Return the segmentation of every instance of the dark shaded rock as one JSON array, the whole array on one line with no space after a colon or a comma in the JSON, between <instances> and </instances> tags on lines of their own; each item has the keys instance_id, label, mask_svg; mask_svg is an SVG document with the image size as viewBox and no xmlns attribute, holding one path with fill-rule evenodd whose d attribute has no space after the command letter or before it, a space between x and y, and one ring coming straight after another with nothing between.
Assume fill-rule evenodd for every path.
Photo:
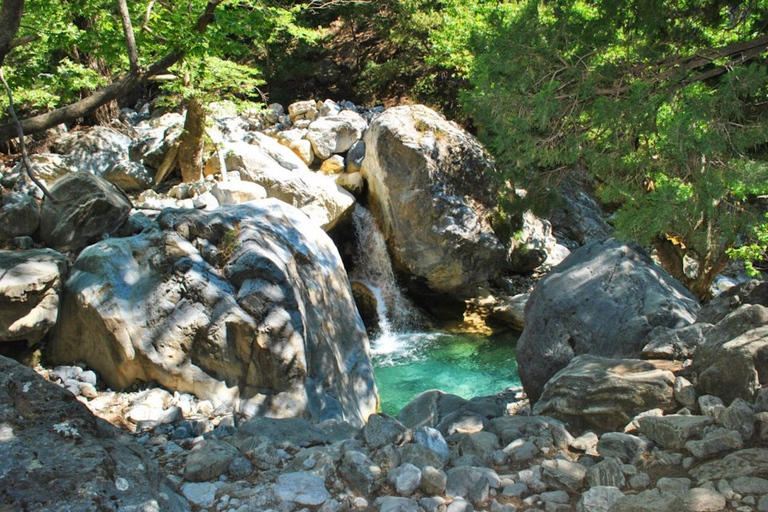
<instances>
[{"instance_id":1,"label":"dark shaded rock","mask_svg":"<svg viewBox=\"0 0 768 512\"><path fill-rule=\"evenodd\" d=\"M56 323L58 316L61 286L67 270L67 262L63 255L51 249L40 249L20 252L0 251L0 342L25 340L30 345L38 343Z\"/></svg>"},{"instance_id":2,"label":"dark shaded rock","mask_svg":"<svg viewBox=\"0 0 768 512\"><path fill-rule=\"evenodd\" d=\"M718 296L709 301L700 311L697 318L698 322L703 323L717 324L724 318L734 310L745 304L756 304L768 307L768 281L751 280L737 285L727 290Z\"/></svg>"},{"instance_id":3,"label":"dark shaded rock","mask_svg":"<svg viewBox=\"0 0 768 512\"><path fill-rule=\"evenodd\" d=\"M102 178L83 172L79 172L66 175L55 182L50 188L50 192L60 203L55 204L46 198L42 208L40 226L40 239L48 246L64 252L77 251L117 231L128 218L132 206L129 200L114 186Z\"/></svg>"},{"instance_id":4,"label":"dark shaded rock","mask_svg":"<svg viewBox=\"0 0 768 512\"><path fill-rule=\"evenodd\" d=\"M37 231L40 221L40 206L34 198L28 195L15 192L3 194L0 198L2 202L0 205L0 242L23 236L32 236Z\"/></svg>"},{"instance_id":5,"label":"dark shaded rock","mask_svg":"<svg viewBox=\"0 0 768 512\"><path fill-rule=\"evenodd\" d=\"M650 331L657 326L683 327L694 322L699 305L694 297L643 253L636 249L614 240L594 242L574 252L537 284L526 307L525 328L516 347L516 353L521 381L532 403L538 400L547 381L577 355L588 354L606 357L636 358L640 356L644 340Z\"/></svg>"},{"instance_id":6,"label":"dark shaded rock","mask_svg":"<svg viewBox=\"0 0 768 512\"><path fill-rule=\"evenodd\" d=\"M53 512L88 511L124 511L128 510L182 512L191 510L186 501L174 492L155 463L137 442L108 423L96 417L69 392L39 376L34 371L0 355L0 443L2 450L0 457L0 494L3 510L43 510Z\"/></svg>"}]
</instances>

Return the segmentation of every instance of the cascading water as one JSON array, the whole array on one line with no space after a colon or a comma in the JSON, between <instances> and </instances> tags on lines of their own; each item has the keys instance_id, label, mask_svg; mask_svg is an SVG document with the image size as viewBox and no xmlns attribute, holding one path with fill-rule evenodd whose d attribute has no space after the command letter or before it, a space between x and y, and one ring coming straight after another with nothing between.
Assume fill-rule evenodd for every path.
<instances>
[{"instance_id":1,"label":"cascading water","mask_svg":"<svg viewBox=\"0 0 768 512\"><path fill-rule=\"evenodd\" d=\"M375 298L379 327L378 333L370 342L384 412L395 414L419 392L435 388L467 398L495 393L519 383L513 349L517 336L513 335L497 339L474 335L424 331L419 310L403 293L397 283L384 238L370 211L358 205L352 215L357 243L354 269L350 274L350 279L365 286Z\"/></svg>"}]
</instances>

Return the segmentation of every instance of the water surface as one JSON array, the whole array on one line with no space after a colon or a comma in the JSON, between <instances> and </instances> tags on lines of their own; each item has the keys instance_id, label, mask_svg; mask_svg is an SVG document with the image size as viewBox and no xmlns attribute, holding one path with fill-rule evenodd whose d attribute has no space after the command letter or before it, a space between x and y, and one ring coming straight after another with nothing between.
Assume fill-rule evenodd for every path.
<instances>
[{"instance_id":1,"label":"water surface","mask_svg":"<svg viewBox=\"0 0 768 512\"><path fill-rule=\"evenodd\" d=\"M520 385L514 351L518 337L517 333L505 333L491 337L479 335L433 332L390 333L374 338L371 343L377 384L382 403L382 411L394 416L419 393L432 389L437 389L466 398L495 394L509 387Z\"/></svg>"}]
</instances>

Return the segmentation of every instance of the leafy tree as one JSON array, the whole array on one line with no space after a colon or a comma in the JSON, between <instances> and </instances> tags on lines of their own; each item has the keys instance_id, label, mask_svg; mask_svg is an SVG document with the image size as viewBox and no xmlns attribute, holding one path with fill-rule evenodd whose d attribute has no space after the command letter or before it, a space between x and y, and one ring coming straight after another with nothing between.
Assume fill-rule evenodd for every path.
<instances>
[{"instance_id":1,"label":"leafy tree","mask_svg":"<svg viewBox=\"0 0 768 512\"><path fill-rule=\"evenodd\" d=\"M767 143L768 75L766 67L768 4L765 0L747 2L675 0L530 0L503 3L488 13L483 31L476 31L468 73L472 86L462 101L505 170L505 178L544 191L560 177L574 168L586 168L596 180L601 198L617 208L615 221L618 234L655 247L664 267L701 298L706 298L713 278L727 265L729 250L751 240L751 229L760 224L753 198L768 191Z\"/></svg>"}]
</instances>

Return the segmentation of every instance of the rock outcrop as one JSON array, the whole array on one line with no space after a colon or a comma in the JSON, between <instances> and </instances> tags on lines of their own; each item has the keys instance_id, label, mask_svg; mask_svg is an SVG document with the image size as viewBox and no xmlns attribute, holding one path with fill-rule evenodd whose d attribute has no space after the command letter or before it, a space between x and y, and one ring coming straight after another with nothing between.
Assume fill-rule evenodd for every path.
<instances>
[{"instance_id":1,"label":"rock outcrop","mask_svg":"<svg viewBox=\"0 0 768 512\"><path fill-rule=\"evenodd\" d=\"M190 508L187 502L174 491L156 464L138 443L129 436L95 416L68 392L14 361L0 355L0 444L2 451L0 458L0 510L90 511L95 510L115 512L119 511L188 512Z\"/></svg>"},{"instance_id":2,"label":"rock outcrop","mask_svg":"<svg viewBox=\"0 0 768 512\"><path fill-rule=\"evenodd\" d=\"M49 345L48 357L59 363L83 361L99 372L110 386L120 390L137 381L156 381L168 389L192 392L217 404L237 405L242 413L278 416L309 416L316 420L336 418L360 425L376 408L377 398L365 329L355 307L340 257L329 237L298 210L271 199L210 211L164 210L153 228L130 238L105 240L81 252L67 281L57 333Z\"/></svg>"},{"instance_id":3,"label":"rock outcrop","mask_svg":"<svg viewBox=\"0 0 768 512\"><path fill-rule=\"evenodd\" d=\"M576 251L537 284L526 306L525 328L517 345L516 353L521 381L532 402L538 400L547 381L575 356L585 354L617 358L639 358L644 339L655 326L682 327L695 321L699 305L693 296L644 254L629 246L613 240L602 242L594 242Z\"/></svg>"},{"instance_id":4,"label":"rock outcrop","mask_svg":"<svg viewBox=\"0 0 768 512\"><path fill-rule=\"evenodd\" d=\"M395 268L406 277L408 286L421 287L423 291L466 298L505 266L506 250L490 226L489 216L495 197L489 174L492 164L484 150L472 136L430 109L418 105L391 108L376 118L365 135L366 153L363 169L369 188L370 205L388 242Z\"/></svg>"}]
</instances>

